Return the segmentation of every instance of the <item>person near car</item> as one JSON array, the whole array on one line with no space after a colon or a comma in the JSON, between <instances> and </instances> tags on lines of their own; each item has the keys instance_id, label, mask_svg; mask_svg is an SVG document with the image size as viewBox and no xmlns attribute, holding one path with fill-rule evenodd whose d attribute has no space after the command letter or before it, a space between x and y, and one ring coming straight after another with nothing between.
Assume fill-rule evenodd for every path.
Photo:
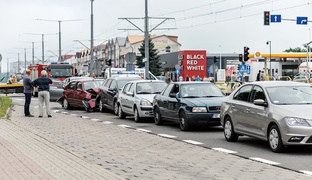
<instances>
[{"instance_id":1,"label":"person near car","mask_svg":"<svg viewBox=\"0 0 312 180\"><path fill-rule=\"evenodd\" d=\"M260 77L261 71L260 69L259 72L258 71L256 81L260 81Z\"/></svg>"},{"instance_id":2,"label":"person near car","mask_svg":"<svg viewBox=\"0 0 312 180\"><path fill-rule=\"evenodd\" d=\"M93 80L94 79L98 78L97 77L96 73L92 73Z\"/></svg>"},{"instance_id":3,"label":"person near car","mask_svg":"<svg viewBox=\"0 0 312 180\"><path fill-rule=\"evenodd\" d=\"M235 71L234 70L231 76L231 88L232 90L236 81L237 83L237 76Z\"/></svg>"},{"instance_id":4,"label":"person near car","mask_svg":"<svg viewBox=\"0 0 312 180\"><path fill-rule=\"evenodd\" d=\"M183 80L183 76L180 75L179 77L179 81L182 82Z\"/></svg>"},{"instance_id":5,"label":"person near car","mask_svg":"<svg viewBox=\"0 0 312 180\"><path fill-rule=\"evenodd\" d=\"M266 76L264 72L264 70L262 70L260 76L260 81L265 81L266 80Z\"/></svg>"},{"instance_id":6,"label":"person near car","mask_svg":"<svg viewBox=\"0 0 312 180\"><path fill-rule=\"evenodd\" d=\"M190 79L190 78L187 74L186 76L186 81L189 81Z\"/></svg>"},{"instance_id":7,"label":"person near car","mask_svg":"<svg viewBox=\"0 0 312 180\"><path fill-rule=\"evenodd\" d=\"M49 89L50 91L50 86L48 85L52 84L52 80L47 77L47 72L46 70L42 70L41 73L41 77L38 78L33 81L32 84L34 87L38 87L38 94L39 112L39 117L42 118L43 116L43 104L45 104L46 109L46 113L48 117L52 117L51 115L49 102L50 100L50 94Z\"/></svg>"},{"instance_id":8,"label":"person near car","mask_svg":"<svg viewBox=\"0 0 312 180\"><path fill-rule=\"evenodd\" d=\"M24 112L25 116L28 117L35 117L31 114L30 113L30 106L31 100L33 89L32 85L31 84L31 80L29 76L30 76L30 70L26 70L25 75L25 77L23 79L23 88L24 88L23 92L25 95Z\"/></svg>"},{"instance_id":9,"label":"person near car","mask_svg":"<svg viewBox=\"0 0 312 180\"><path fill-rule=\"evenodd\" d=\"M274 80L278 80L278 71L276 70L274 74Z\"/></svg>"}]
</instances>

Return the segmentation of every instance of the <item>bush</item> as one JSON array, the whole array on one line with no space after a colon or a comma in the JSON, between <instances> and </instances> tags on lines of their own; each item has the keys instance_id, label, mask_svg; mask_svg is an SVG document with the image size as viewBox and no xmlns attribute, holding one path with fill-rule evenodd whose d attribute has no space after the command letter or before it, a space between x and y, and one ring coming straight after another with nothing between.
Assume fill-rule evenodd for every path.
<instances>
[{"instance_id":1,"label":"bush","mask_svg":"<svg viewBox=\"0 0 312 180\"><path fill-rule=\"evenodd\" d=\"M4 117L5 116L8 109L12 104L12 99L11 99L8 97L4 96L0 96L1 99L0 100L1 101L0 104L0 117Z\"/></svg>"}]
</instances>

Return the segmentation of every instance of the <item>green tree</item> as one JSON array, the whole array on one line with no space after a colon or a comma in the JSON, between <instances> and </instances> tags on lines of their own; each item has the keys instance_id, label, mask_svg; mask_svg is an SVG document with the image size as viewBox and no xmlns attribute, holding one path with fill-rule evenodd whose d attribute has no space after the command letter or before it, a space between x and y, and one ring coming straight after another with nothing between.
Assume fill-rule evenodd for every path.
<instances>
[{"instance_id":1,"label":"green tree","mask_svg":"<svg viewBox=\"0 0 312 180\"><path fill-rule=\"evenodd\" d=\"M306 48L295 47L297 48L290 48L283 51L285 52L307 52L307 45L306 44L302 45ZM310 49L311 51L311 47L309 47Z\"/></svg>"},{"instance_id":2,"label":"green tree","mask_svg":"<svg viewBox=\"0 0 312 180\"><path fill-rule=\"evenodd\" d=\"M162 75L160 74L162 73L158 70L161 68L160 57L158 54L158 50L154 49L154 43L149 38L149 71L156 76ZM145 62L143 62L143 60L145 57L145 41L143 41L142 44L138 50L140 51L141 55L142 56L137 56L136 63L136 64L138 67L139 68L145 67Z\"/></svg>"}]
</instances>

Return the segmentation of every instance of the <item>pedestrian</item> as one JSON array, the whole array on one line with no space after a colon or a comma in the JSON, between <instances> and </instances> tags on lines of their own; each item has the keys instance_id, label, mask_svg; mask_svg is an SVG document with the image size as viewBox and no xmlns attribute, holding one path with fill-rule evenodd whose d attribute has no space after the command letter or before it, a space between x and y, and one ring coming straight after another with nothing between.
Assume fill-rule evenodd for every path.
<instances>
[{"instance_id":1,"label":"pedestrian","mask_svg":"<svg viewBox=\"0 0 312 180\"><path fill-rule=\"evenodd\" d=\"M278 71L276 70L274 74L274 80L278 80Z\"/></svg>"},{"instance_id":2,"label":"pedestrian","mask_svg":"<svg viewBox=\"0 0 312 180\"><path fill-rule=\"evenodd\" d=\"M257 75L256 81L260 81L260 77L261 71L260 69Z\"/></svg>"},{"instance_id":3,"label":"pedestrian","mask_svg":"<svg viewBox=\"0 0 312 180\"><path fill-rule=\"evenodd\" d=\"M50 111L50 107L49 103L50 99L50 94L49 90L50 90L49 84L52 84L52 80L47 77L47 72L46 70L42 70L41 73L41 77L38 78L33 81L32 84L34 87L38 87L38 94L39 112L39 118L42 118L43 116L43 103L45 104L46 110L48 117L52 117Z\"/></svg>"},{"instance_id":4,"label":"pedestrian","mask_svg":"<svg viewBox=\"0 0 312 180\"><path fill-rule=\"evenodd\" d=\"M189 81L190 79L188 75L186 75L186 81Z\"/></svg>"},{"instance_id":5,"label":"pedestrian","mask_svg":"<svg viewBox=\"0 0 312 180\"><path fill-rule=\"evenodd\" d=\"M30 107L31 100L33 89L33 88L31 84L30 73L31 73L30 70L26 70L25 75L25 77L23 79L23 88L24 88L23 92L25 95L24 112L25 116L28 117L35 117L31 114L30 113L30 109L29 111Z\"/></svg>"},{"instance_id":6,"label":"pedestrian","mask_svg":"<svg viewBox=\"0 0 312 180\"><path fill-rule=\"evenodd\" d=\"M92 73L93 80L94 79L98 78L97 77L96 73Z\"/></svg>"},{"instance_id":7,"label":"pedestrian","mask_svg":"<svg viewBox=\"0 0 312 180\"><path fill-rule=\"evenodd\" d=\"M237 76L235 71L234 70L231 76L231 88L232 90L236 81L237 83Z\"/></svg>"},{"instance_id":8,"label":"pedestrian","mask_svg":"<svg viewBox=\"0 0 312 180\"><path fill-rule=\"evenodd\" d=\"M170 74L168 71L166 74L165 81L168 85L171 81Z\"/></svg>"},{"instance_id":9,"label":"pedestrian","mask_svg":"<svg viewBox=\"0 0 312 180\"><path fill-rule=\"evenodd\" d=\"M266 77L264 71L262 69L260 76L260 81L265 81L266 79Z\"/></svg>"},{"instance_id":10,"label":"pedestrian","mask_svg":"<svg viewBox=\"0 0 312 180\"><path fill-rule=\"evenodd\" d=\"M201 81L201 79L199 75L197 75L197 78L196 76L195 81Z\"/></svg>"},{"instance_id":11,"label":"pedestrian","mask_svg":"<svg viewBox=\"0 0 312 180\"><path fill-rule=\"evenodd\" d=\"M183 76L180 75L179 78L179 82L182 82L183 80Z\"/></svg>"}]
</instances>

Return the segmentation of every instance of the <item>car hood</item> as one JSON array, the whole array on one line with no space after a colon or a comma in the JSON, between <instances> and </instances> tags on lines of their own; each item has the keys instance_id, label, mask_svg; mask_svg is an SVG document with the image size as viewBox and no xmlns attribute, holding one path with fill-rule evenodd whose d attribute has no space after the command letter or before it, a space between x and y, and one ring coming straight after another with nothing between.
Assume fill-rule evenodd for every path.
<instances>
[{"instance_id":1,"label":"car hood","mask_svg":"<svg viewBox=\"0 0 312 180\"><path fill-rule=\"evenodd\" d=\"M226 97L210 97L208 98L182 98L181 102L188 104L190 106L220 106L222 102L225 98Z\"/></svg>"},{"instance_id":2,"label":"car hood","mask_svg":"<svg viewBox=\"0 0 312 180\"><path fill-rule=\"evenodd\" d=\"M153 99L156 94L140 94L135 96L139 97L138 98L142 99L143 98L149 100L151 102L153 102Z\"/></svg>"},{"instance_id":3,"label":"car hood","mask_svg":"<svg viewBox=\"0 0 312 180\"><path fill-rule=\"evenodd\" d=\"M311 111L312 107L312 104L309 104L305 105L274 105L273 111L276 113L283 115L281 116L297 117L309 119L312 119L312 115L310 111Z\"/></svg>"}]
</instances>

